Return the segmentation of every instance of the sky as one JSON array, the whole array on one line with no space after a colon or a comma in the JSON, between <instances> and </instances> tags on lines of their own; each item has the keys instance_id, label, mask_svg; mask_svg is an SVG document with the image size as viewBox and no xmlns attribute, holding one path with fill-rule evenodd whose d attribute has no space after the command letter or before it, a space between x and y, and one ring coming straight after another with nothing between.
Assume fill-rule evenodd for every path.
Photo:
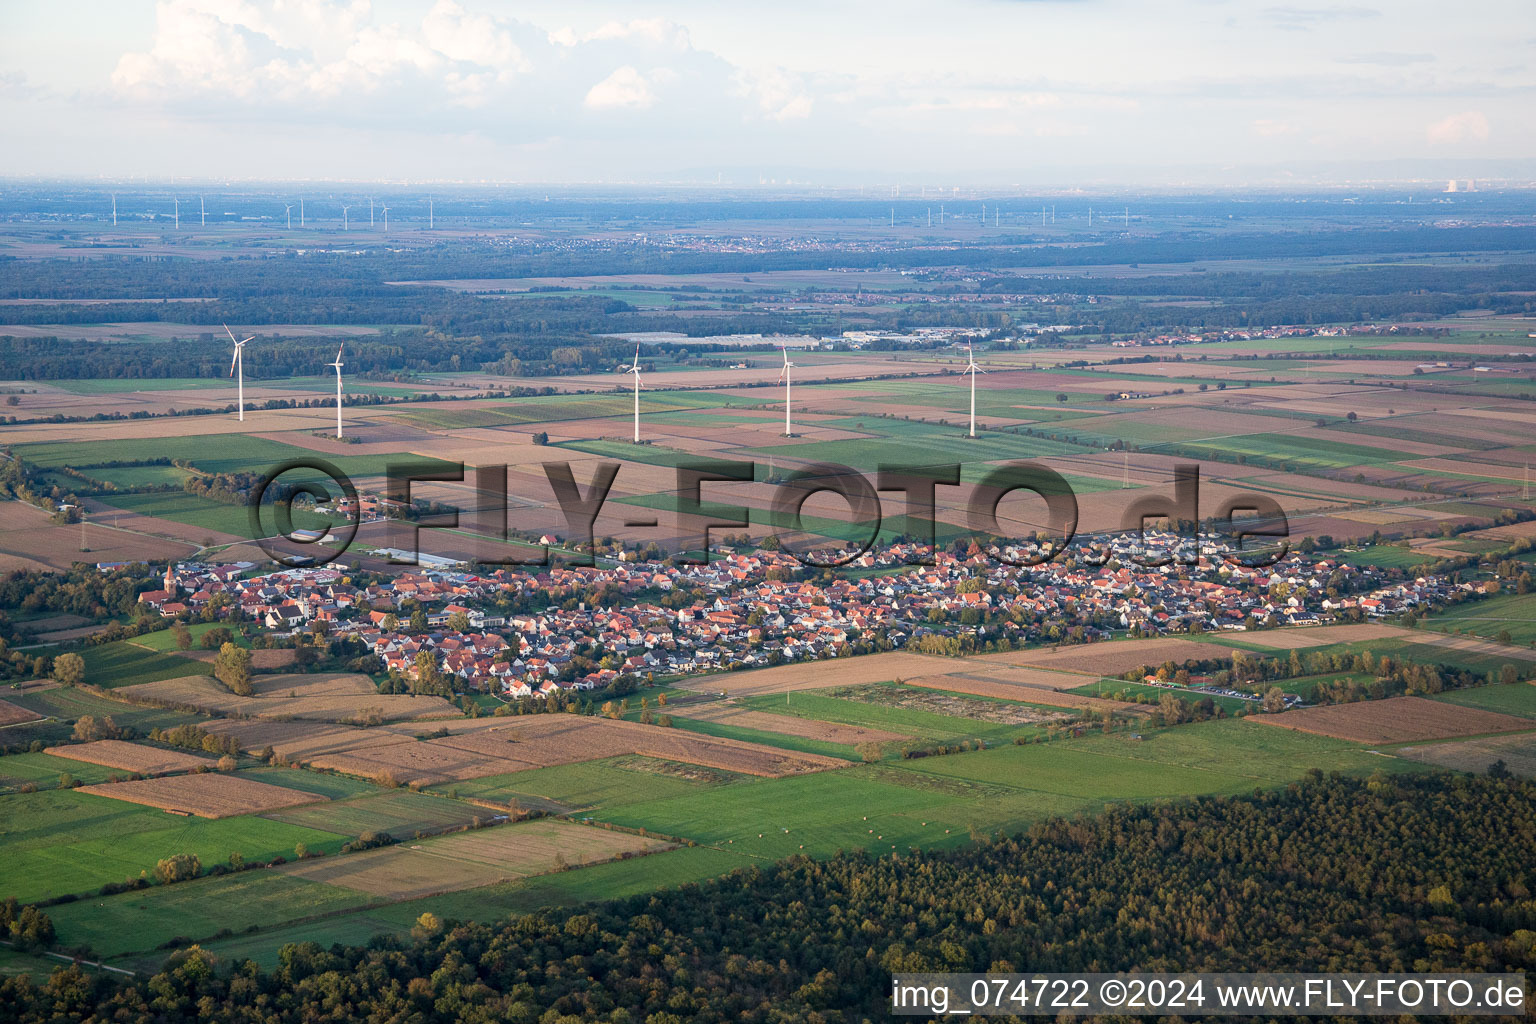
<instances>
[{"instance_id":1,"label":"sky","mask_svg":"<svg viewBox=\"0 0 1536 1024\"><path fill-rule=\"evenodd\" d=\"M1205 0L990 0L734 3L451 0L0 0L0 176L379 181L846 183L1228 183L1398 167L1386 173L1480 176L1536 167L1536 4L1529 0L1381 0L1352 3Z\"/></svg>"}]
</instances>

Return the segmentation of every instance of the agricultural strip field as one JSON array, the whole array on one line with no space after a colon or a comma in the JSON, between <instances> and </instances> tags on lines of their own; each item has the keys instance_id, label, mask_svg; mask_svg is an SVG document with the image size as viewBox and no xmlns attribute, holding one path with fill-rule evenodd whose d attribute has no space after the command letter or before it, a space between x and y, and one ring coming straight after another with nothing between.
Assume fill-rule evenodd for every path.
<instances>
[{"instance_id":1,"label":"agricultural strip field","mask_svg":"<svg viewBox=\"0 0 1536 1024\"><path fill-rule=\"evenodd\" d=\"M387 833L397 839L409 839L419 832L434 832L472 824L476 817L489 818L493 812L439 795L400 790L382 792L373 791L347 799L295 807L264 813L264 817L272 820L359 836L369 832Z\"/></svg>"},{"instance_id":2,"label":"agricultural strip field","mask_svg":"<svg viewBox=\"0 0 1536 1024\"><path fill-rule=\"evenodd\" d=\"M1296 709L1278 714L1257 716L1252 720L1266 725L1362 743L1397 743L1536 729L1529 719L1417 697L1403 696L1380 700Z\"/></svg>"},{"instance_id":3,"label":"agricultural strip field","mask_svg":"<svg viewBox=\"0 0 1536 1024\"><path fill-rule=\"evenodd\" d=\"M682 707L667 710L675 718L687 718L699 721L725 724L763 732L777 733L847 746L862 743L879 743L897 741L911 738L905 735L861 726L834 723L728 705L709 705L701 707Z\"/></svg>"},{"instance_id":4,"label":"agricultural strip field","mask_svg":"<svg viewBox=\"0 0 1536 1024\"><path fill-rule=\"evenodd\" d=\"M129 687L149 682L206 674L197 662L172 654L148 650L126 642L119 641L84 648L79 652L85 664L85 682L105 688Z\"/></svg>"},{"instance_id":5,"label":"agricultural strip field","mask_svg":"<svg viewBox=\"0 0 1536 1024\"><path fill-rule=\"evenodd\" d=\"M169 815L159 810L71 789L0 796L0 856L6 865L7 894L24 902L83 892L153 871L156 861L177 852L195 854L206 866L224 862L234 850L251 862L292 855L296 844L303 843L311 850L335 853L348 836L247 816L213 820Z\"/></svg>"},{"instance_id":6,"label":"agricultural strip field","mask_svg":"<svg viewBox=\"0 0 1536 1024\"><path fill-rule=\"evenodd\" d=\"M368 676L349 675L278 675L253 677L253 697L239 697L209 676L186 676L125 687L120 691L127 699L141 698L194 706L211 714L343 722L374 714L381 720L457 718L461 712L442 698L396 694L380 695Z\"/></svg>"},{"instance_id":7,"label":"agricultural strip field","mask_svg":"<svg viewBox=\"0 0 1536 1024\"><path fill-rule=\"evenodd\" d=\"M742 706L783 716L795 715L812 720L886 730L908 736L945 741L976 738L1005 742L1034 731L1028 727L1067 717L1028 705L898 685L867 684L812 692L798 691L780 697L766 695L741 699Z\"/></svg>"},{"instance_id":8,"label":"agricultural strip field","mask_svg":"<svg viewBox=\"0 0 1536 1024\"><path fill-rule=\"evenodd\" d=\"M35 712L4 700L0 698L0 727L4 727L39 720L42 716Z\"/></svg>"},{"instance_id":9,"label":"agricultural strip field","mask_svg":"<svg viewBox=\"0 0 1536 1024\"><path fill-rule=\"evenodd\" d=\"M1536 642L1536 594L1523 594L1505 593L1450 607L1426 619L1424 625L1431 629L1464 632L1491 639L1507 633L1510 643L1525 644Z\"/></svg>"},{"instance_id":10,"label":"agricultural strip field","mask_svg":"<svg viewBox=\"0 0 1536 1024\"><path fill-rule=\"evenodd\" d=\"M147 775L213 768L214 759L190 753L117 740L98 740L90 742L46 748L45 753Z\"/></svg>"},{"instance_id":11,"label":"agricultural strip field","mask_svg":"<svg viewBox=\"0 0 1536 1024\"><path fill-rule=\"evenodd\" d=\"M213 819L232 817L314 802L324 798L303 791L288 789L231 774L200 773L80 787L82 792L157 808L174 813Z\"/></svg>"}]
</instances>

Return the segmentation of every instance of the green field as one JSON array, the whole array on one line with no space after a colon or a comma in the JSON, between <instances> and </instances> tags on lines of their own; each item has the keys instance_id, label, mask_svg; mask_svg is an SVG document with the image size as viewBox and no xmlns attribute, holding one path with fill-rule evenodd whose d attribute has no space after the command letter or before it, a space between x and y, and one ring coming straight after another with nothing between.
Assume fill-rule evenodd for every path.
<instances>
[{"instance_id":1,"label":"green field","mask_svg":"<svg viewBox=\"0 0 1536 1024\"><path fill-rule=\"evenodd\" d=\"M82 648L80 654L85 663L84 682L94 685L109 688L194 675L211 675L211 668L209 664L175 654L147 649L126 641L116 641Z\"/></svg>"},{"instance_id":2,"label":"green field","mask_svg":"<svg viewBox=\"0 0 1536 1024\"><path fill-rule=\"evenodd\" d=\"M370 898L362 893L269 870L254 869L218 878L204 878L167 886L155 886L105 897L91 897L49 909L61 946L87 946L104 958L155 951L161 960L169 953L158 948L173 938L191 940L328 913L366 904Z\"/></svg>"},{"instance_id":3,"label":"green field","mask_svg":"<svg viewBox=\"0 0 1536 1024\"><path fill-rule=\"evenodd\" d=\"M61 775L68 774L81 784L93 784L107 781L116 771L107 767L39 752L12 754L0 758L0 789L11 790L29 783L41 790L57 788Z\"/></svg>"},{"instance_id":4,"label":"green field","mask_svg":"<svg viewBox=\"0 0 1536 1024\"><path fill-rule=\"evenodd\" d=\"M436 832L452 827L470 825L476 817L489 818L494 812L440 795L398 790L360 795L352 798L279 810L262 815L270 820L305 826L353 836L375 831L388 833L397 839L409 839L419 832Z\"/></svg>"},{"instance_id":5,"label":"green field","mask_svg":"<svg viewBox=\"0 0 1536 1024\"><path fill-rule=\"evenodd\" d=\"M135 646L162 653L175 652L177 648L174 633L170 628L140 635L127 642ZM193 642L191 650L200 650L203 636L211 630L221 627L232 630L236 638L236 642L244 645L248 642L243 629L240 623L213 623L192 623L188 628Z\"/></svg>"},{"instance_id":6,"label":"green field","mask_svg":"<svg viewBox=\"0 0 1536 1024\"><path fill-rule=\"evenodd\" d=\"M738 699L736 703L752 710L893 732L918 738L946 741L977 738L1000 742L1010 742L1015 736L1032 734L1037 731L1034 727L992 722L831 696L831 691L796 691L781 695L764 695ZM920 693L933 692L914 688L905 688ZM986 698L968 697L978 702L985 702Z\"/></svg>"},{"instance_id":7,"label":"green field","mask_svg":"<svg viewBox=\"0 0 1536 1024\"><path fill-rule=\"evenodd\" d=\"M538 769L447 784L436 788L461 796L504 804L515 799L528 808L547 802L575 812L609 809L647 800L681 796L705 789L718 788L709 783L694 781L663 771L665 763L651 758L623 757Z\"/></svg>"},{"instance_id":8,"label":"green field","mask_svg":"<svg viewBox=\"0 0 1536 1024\"><path fill-rule=\"evenodd\" d=\"M1447 703L1517 716L1536 719L1536 684L1524 682L1506 685L1491 685L1444 692L1433 698Z\"/></svg>"},{"instance_id":9,"label":"green field","mask_svg":"<svg viewBox=\"0 0 1536 1024\"><path fill-rule=\"evenodd\" d=\"M245 816L213 820L175 816L159 810L91 794L58 790L31 794L12 794L0 797L0 858L6 865L3 895L26 901L93 890L108 882L119 882L153 870L157 860L178 853L193 853L207 866L225 861L234 850L250 861L268 860L277 855L292 857L295 845L302 842L312 850L335 853L347 838L325 831Z\"/></svg>"},{"instance_id":10,"label":"green field","mask_svg":"<svg viewBox=\"0 0 1536 1024\"><path fill-rule=\"evenodd\" d=\"M1525 645L1536 642L1536 594L1501 593L1497 595L1452 606L1426 619L1423 626L1440 631L1458 631L1492 639L1507 631L1513 643Z\"/></svg>"},{"instance_id":11,"label":"green field","mask_svg":"<svg viewBox=\"0 0 1536 1024\"><path fill-rule=\"evenodd\" d=\"M72 733L71 722L83 715L98 717L110 716L119 728L131 728L143 734L157 727L166 727L203 721L197 716L171 710L133 705L74 688L58 687L20 695L0 689L0 697L52 720L27 723L9 727L0 732L0 744L17 745L39 739L51 744L68 738Z\"/></svg>"},{"instance_id":12,"label":"green field","mask_svg":"<svg viewBox=\"0 0 1536 1024\"><path fill-rule=\"evenodd\" d=\"M1371 545L1357 550L1349 551L1329 552L1330 556L1343 563L1358 567L1410 568L1430 564L1437 560L1436 556L1415 552L1408 548L1394 545Z\"/></svg>"}]
</instances>

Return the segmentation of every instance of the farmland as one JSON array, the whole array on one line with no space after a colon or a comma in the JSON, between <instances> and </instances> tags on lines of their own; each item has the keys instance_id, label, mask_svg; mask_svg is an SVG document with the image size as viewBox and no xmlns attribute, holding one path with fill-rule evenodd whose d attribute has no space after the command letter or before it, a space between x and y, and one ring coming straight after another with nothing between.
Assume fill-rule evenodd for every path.
<instances>
[{"instance_id":1,"label":"farmland","mask_svg":"<svg viewBox=\"0 0 1536 1024\"><path fill-rule=\"evenodd\" d=\"M1533 729L1530 720L1476 708L1413 697L1396 697L1384 701L1327 706L1294 710L1257 719L1267 725L1362 743L1396 743Z\"/></svg>"},{"instance_id":2,"label":"farmland","mask_svg":"<svg viewBox=\"0 0 1536 1024\"><path fill-rule=\"evenodd\" d=\"M158 808L178 814L188 814L203 818L218 819L250 814L317 801L317 796L298 790L290 790L234 775L214 774L209 776L183 775L81 787L81 792Z\"/></svg>"}]
</instances>

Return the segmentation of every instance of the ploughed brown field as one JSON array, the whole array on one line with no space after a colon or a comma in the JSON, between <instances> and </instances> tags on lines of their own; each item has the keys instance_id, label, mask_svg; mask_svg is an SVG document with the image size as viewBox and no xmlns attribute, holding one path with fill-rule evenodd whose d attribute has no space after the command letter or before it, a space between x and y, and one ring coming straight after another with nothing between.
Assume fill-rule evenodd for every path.
<instances>
[{"instance_id":1,"label":"ploughed brown field","mask_svg":"<svg viewBox=\"0 0 1536 1024\"><path fill-rule=\"evenodd\" d=\"M346 856L299 861L279 868L283 873L356 891L393 902L479 886L549 872L562 866L596 863L622 855L668 849L672 844L656 839L555 820L540 820L457 833L417 844L395 846Z\"/></svg>"},{"instance_id":2,"label":"ploughed brown field","mask_svg":"<svg viewBox=\"0 0 1536 1024\"><path fill-rule=\"evenodd\" d=\"M962 663L954 659L901 652L890 652L859 657L815 661L755 670L690 677L677 681L678 688L702 692L725 692L732 697L888 681L898 678L956 670Z\"/></svg>"},{"instance_id":3,"label":"ploughed brown field","mask_svg":"<svg viewBox=\"0 0 1536 1024\"><path fill-rule=\"evenodd\" d=\"M1317 735L1363 743L1395 743L1533 730L1533 720L1409 696L1381 700L1297 709L1278 714L1253 716L1252 721Z\"/></svg>"},{"instance_id":4,"label":"ploughed brown field","mask_svg":"<svg viewBox=\"0 0 1536 1024\"><path fill-rule=\"evenodd\" d=\"M201 768L211 768L215 763L213 759L192 753L170 750L119 740L98 740L90 742L50 747L44 751L50 754L146 775L157 775L170 772L191 771Z\"/></svg>"},{"instance_id":5,"label":"ploughed brown field","mask_svg":"<svg viewBox=\"0 0 1536 1024\"><path fill-rule=\"evenodd\" d=\"M4 726L39 720L42 716L24 708L0 699L0 726Z\"/></svg>"},{"instance_id":6,"label":"ploughed brown field","mask_svg":"<svg viewBox=\"0 0 1536 1024\"><path fill-rule=\"evenodd\" d=\"M876 729L820 721L745 709L727 705L713 705L700 707L667 708L659 712L691 719L848 745L869 742L888 742L910 739L910 736Z\"/></svg>"},{"instance_id":7,"label":"ploughed brown field","mask_svg":"<svg viewBox=\"0 0 1536 1024\"><path fill-rule=\"evenodd\" d=\"M81 526L54 525L49 514L32 505L18 500L0 501L0 570L65 570L75 562L161 561L185 557L195 550L195 546L87 523L84 534L87 553L81 550Z\"/></svg>"},{"instance_id":8,"label":"ploughed brown field","mask_svg":"<svg viewBox=\"0 0 1536 1024\"><path fill-rule=\"evenodd\" d=\"M322 796L272 785L238 776L215 773L197 773L79 787L78 791L158 808L172 812L212 819L256 813L325 800Z\"/></svg>"},{"instance_id":9,"label":"ploughed brown field","mask_svg":"<svg viewBox=\"0 0 1536 1024\"><path fill-rule=\"evenodd\" d=\"M1379 623L1351 624L1269 630L1241 634L1244 642L1275 650L1302 649L1329 644L1400 638L1421 638L1422 634L1405 628Z\"/></svg>"}]
</instances>

